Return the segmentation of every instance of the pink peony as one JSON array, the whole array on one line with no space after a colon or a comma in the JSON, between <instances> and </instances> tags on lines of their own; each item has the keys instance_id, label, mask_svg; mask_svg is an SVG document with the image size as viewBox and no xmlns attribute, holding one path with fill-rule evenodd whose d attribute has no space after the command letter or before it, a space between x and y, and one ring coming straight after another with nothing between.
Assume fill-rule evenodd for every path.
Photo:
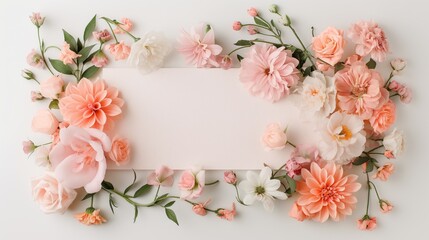
<instances>
[{"instance_id":1,"label":"pink peony","mask_svg":"<svg viewBox=\"0 0 429 240\"><path fill-rule=\"evenodd\" d=\"M131 31L133 24L130 19L126 18L122 18L121 21L122 22L118 25L121 26L114 29L114 33L118 34L125 33L125 31Z\"/></svg>"},{"instance_id":2,"label":"pink peony","mask_svg":"<svg viewBox=\"0 0 429 240\"><path fill-rule=\"evenodd\" d=\"M58 128L59 123L57 119L50 111L46 109L41 109L43 110L39 110L33 118L32 123L32 130L35 132L44 133L50 135L54 133Z\"/></svg>"},{"instance_id":3,"label":"pink peony","mask_svg":"<svg viewBox=\"0 0 429 240\"><path fill-rule=\"evenodd\" d=\"M377 224L376 216L371 218L369 216L365 216L364 218L358 220L357 225L359 230L365 230L370 231L376 228Z\"/></svg>"},{"instance_id":4,"label":"pink peony","mask_svg":"<svg viewBox=\"0 0 429 240\"><path fill-rule=\"evenodd\" d=\"M107 42L107 41L111 40L112 37L110 33L107 29L105 29L101 31L95 31L92 33L94 38L98 41L102 42L103 43Z\"/></svg>"},{"instance_id":5,"label":"pink peony","mask_svg":"<svg viewBox=\"0 0 429 240\"><path fill-rule=\"evenodd\" d=\"M329 27L319 35L313 38L312 45L313 50L315 53L315 57L320 59L323 61L318 61L318 68L322 71L326 71L332 66L339 62L342 57L344 52L345 42L343 35L343 31L336 29L332 27Z\"/></svg>"},{"instance_id":6,"label":"pink peony","mask_svg":"<svg viewBox=\"0 0 429 240\"><path fill-rule=\"evenodd\" d=\"M246 87L252 95L261 97L272 102L278 101L283 97L288 96L290 92L290 88L295 86L300 78L300 73L297 68L298 60L292 57L291 51L283 49L285 47L277 48L273 45L265 44L258 44L251 47L249 55L241 61L241 67L239 76L240 80Z\"/></svg>"},{"instance_id":7,"label":"pink peony","mask_svg":"<svg viewBox=\"0 0 429 240\"><path fill-rule=\"evenodd\" d=\"M179 187L182 192L181 193L181 198L184 199L193 199L198 198L201 194L205 185L205 171L200 169L201 168L195 168L193 169L184 171L180 177L179 183Z\"/></svg>"},{"instance_id":8,"label":"pink peony","mask_svg":"<svg viewBox=\"0 0 429 240\"><path fill-rule=\"evenodd\" d=\"M42 55L37 52L33 49L27 56L27 63L31 66L39 68L45 68L45 63L44 63Z\"/></svg>"},{"instance_id":9,"label":"pink peony","mask_svg":"<svg viewBox=\"0 0 429 240\"><path fill-rule=\"evenodd\" d=\"M384 32L378 25L378 24L372 21L361 21L352 25L348 33L348 37L356 44L356 53L361 56L365 56L370 55L372 59L380 62L384 61L389 50L387 39Z\"/></svg>"},{"instance_id":10,"label":"pink peony","mask_svg":"<svg viewBox=\"0 0 429 240\"><path fill-rule=\"evenodd\" d=\"M169 168L165 166L162 166L148 175L147 179L147 183L150 185L157 186L171 187L173 185L174 179L174 171Z\"/></svg>"},{"instance_id":11,"label":"pink peony","mask_svg":"<svg viewBox=\"0 0 429 240\"><path fill-rule=\"evenodd\" d=\"M131 49L131 47L127 45L122 41L120 43L110 44L108 47L108 49L113 56L114 56L116 61L120 60L127 59L130 53Z\"/></svg>"},{"instance_id":12,"label":"pink peony","mask_svg":"<svg viewBox=\"0 0 429 240\"><path fill-rule=\"evenodd\" d=\"M201 24L191 29L190 33L183 31L179 39L179 44L178 51L183 54L188 62L200 68L203 67L219 67L216 57L221 53L222 47L216 44L215 43L215 37L213 29L211 29L204 33L204 26Z\"/></svg>"},{"instance_id":13,"label":"pink peony","mask_svg":"<svg viewBox=\"0 0 429 240\"><path fill-rule=\"evenodd\" d=\"M64 42L63 47L61 51L59 59L65 64L70 64L74 63L74 60L82 55L78 54L77 54L71 50L70 49L70 45L66 42Z\"/></svg>"},{"instance_id":14,"label":"pink peony","mask_svg":"<svg viewBox=\"0 0 429 240\"><path fill-rule=\"evenodd\" d=\"M106 86L103 80L96 80L94 83L84 77L78 84L74 83L70 83L65 90L65 96L59 100L59 106L65 121L73 125L85 128L109 129L112 125L114 121L122 112L121 108L124 103L122 99L118 97L119 94L116 88Z\"/></svg>"},{"instance_id":15,"label":"pink peony","mask_svg":"<svg viewBox=\"0 0 429 240\"><path fill-rule=\"evenodd\" d=\"M63 90L64 83L63 79L58 76L53 76L42 82L40 84L40 92L43 97L53 99L58 99L58 98L60 94Z\"/></svg>"},{"instance_id":16,"label":"pink peony","mask_svg":"<svg viewBox=\"0 0 429 240\"><path fill-rule=\"evenodd\" d=\"M126 164L129 160L130 154L130 146L128 140L123 138L119 138L115 137L112 141L112 145L111 150L108 154L110 160L114 161L118 166Z\"/></svg>"},{"instance_id":17,"label":"pink peony","mask_svg":"<svg viewBox=\"0 0 429 240\"><path fill-rule=\"evenodd\" d=\"M107 65L109 61L108 57L104 54L104 52L100 50L92 57L91 62L93 64L97 67L101 68Z\"/></svg>"},{"instance_id":18,"label":"pink peony","mask_svg":"<svg viewBox=\"0 0 429 240\"><path fill-rule=\"evenodd\" d=\"M391 99L388 102L379 109L375 110L369 121L375 133L380 134L386 131L394 124L396 117L396 106Z\"/></svg>"},{"instance_id":19,"label":"pink peony","mask_svg":"<svg viewBox=\"0 0 429 240\"><path fill-rule=\"evenodd\" d=\"M230 210L226 209L222 209L218 210L217 215L222 219L229 220L227 221L232 221L236 215L236 208L234 202L232 205L232 209Z\"/></svg>"},{"instance_id":20,"label":"pink peony","mask_svg":"<svg viewBox=\"0 0 429 240\"><path fill-rule=\"evenodd\" d=\"M392 163L388 163L377 169L377 173L372 177L375 179L380 179L382 181L387 181L390 176L394 171L394 165Z\"/></svg>"},{"instance_id":21,"label":"pink peony","mask_svg":"<svg viewBox=\"0 0 429 240\"><path fill-rule=\"evenodd\" d=\"M49 157L57 179L66 187L74 189L84 187L87 193L93 193L98 192L101 188L101 184L104 179L107 165L106 163L105 152L109 152L111 148L111 142L107 135L98 129L88 128L81 128L73 126L69 126L71 127L60 129L60 142L51 150Z\"/></svg>"},{"instance_id":22,"label":"pink peony","mask_svg":"<svg viewBox=\"0 0 429 240\"><path fill-rule=\"evenodd\" d=\"M370 70L363 62L356 62L335 74L336 80L335 84L337 89L337 97L339 101L338 104L341 110L345 111L346 113L359 115L361 119L366 120L370 118L373 114L373 111L378 109L386 103L389 97L389 93L383 86L383 80L379 73L373 70Z\"/></svg>"}]
</instances>

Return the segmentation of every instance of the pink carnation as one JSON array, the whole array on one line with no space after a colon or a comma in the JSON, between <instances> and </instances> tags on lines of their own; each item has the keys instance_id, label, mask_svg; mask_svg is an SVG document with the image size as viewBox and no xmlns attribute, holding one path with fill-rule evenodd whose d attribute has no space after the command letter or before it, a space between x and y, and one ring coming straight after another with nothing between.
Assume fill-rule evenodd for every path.
<instances>
[{"instance_id":1,"label":"pink carnation","mask_svg":"<svg viewBox=\"0 0 429 240\"><path fill-rule=\"evenodd\" d=\"M122 18L121 21L120 25L119 23L120 29L118 26L114 31L114 33L118 34L125 33L125 31L129 31L128 32L132 29L133 25L133 24L130 19L126 18Z\"/></svg>"},{"instance_id":2,"label":"pink carnation","mask_svg":"<svg viewBox=\"0 0 429 240\"><path fill-rule=\"evenodd\" d=\"M127 59L129 55L131 50L130 46L126 45L122 40L120 43L110 44L108 47L108 49L113 56L114 56L116 61L121 60Z\"/></svg>"},{"instance_id":3,"label":"pink carnation","mask_svg":"<svg viewBox=\"0 0 429 240\"><path fill-rule=\"evenodd\" d=\"M285 49L284 47L278 48L272 45L266 44L258 44L251 47L248 56L241 61L240 80L247 88L252 95L261 97L272 102L278 101L283 97L288 96L290 92L290 88L295 86L300 78L300 71L296 68L299 63L297 59L293 58L291 51Z\"/></svg>"},{"instance_id":4,"label":"pink carnation","mask_svg":"<svg viewBox=\"0 0 429 240\"><path fill-rule=\"evenodd\" d=\"M81 56L80 54L76 54L74 51L70 50L70 45L66 42L64 42L59 59L65 64L71 64L75 61L73 60Z\"/></svg>"},{"instance_id":5,"label":"pink carnation","mask_svg":"<svg viewBox=\"0 0 429 240\"><path fill-rule=\"evenodd\" d=\"M387 39L383 30L378 25L378 24L372 21L361 21L352 25L348 33L348 37L356 44L356 53L361 56L365 56L370 55L372 59L380 62L384 61L389 50Z\"/></svg>"}]
</instances>

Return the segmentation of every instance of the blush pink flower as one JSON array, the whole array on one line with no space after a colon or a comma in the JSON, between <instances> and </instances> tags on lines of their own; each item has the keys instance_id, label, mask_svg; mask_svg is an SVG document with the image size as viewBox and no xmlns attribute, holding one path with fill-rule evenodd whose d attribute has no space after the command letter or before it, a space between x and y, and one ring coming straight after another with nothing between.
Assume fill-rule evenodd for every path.
<instances>
[{"instance_id":1,"label":"blush pink flower","mask_svg":"<svg viewBox=\"0 0 429 240\"><path fill-rule=\"evenodd\" d=\"M180 177L179 183L179 187L181 191L181 198L184 199L194 199L199 197L202 193L203 189L205 185L205 171L200 169L201 168L192 168L194 169L184 171Z\"/></svg>"},{"instance_id":2,"label":"blush pink flower","mask_svg":"<svg viewBox=\"0 0 429 240\"><path fill-rule=\"evenodd\" d=\"M217 215L222 219L224 219L230 221L234 220L234 218L236 215L236 208L234 203L232 204L232 208L231 210L225 209L221 209L217 211Z\"/></svg>"},{"instance_id":3,"label":"blush pink flower","mask_svg":"<svg viewBox=\"0 0 429 240\"><path fill-rule=\"evenodd\" d=\"M383 80L379 73L373 70L370 70L363 62L356 62L335 74L336 80L335 84L337 89L337 97L339 101L338 104L341 110L345 111L346 113L358 115L361 119L366 120L370 118L373 114L373 111L378 109L386 103L389 97L389 93L383 86Z\"/></svg>"},{"instance_id":4,"label":"blush pink flower","mask_svg":"<svg viewBox=\"0 0 429 240\"><path fill-rule=\"evenodd\" d=\"M247 30L249 34L250 35L254 35L258 33L258 30L253 26L249 26L248 25Z\"/></svg>"},{"instance_id":5,"label":"blush pink flower","mask_svg":"<svg viewBox=\"0 0 429 240\"><path fill-rule=\"evenodd\" d=\"M74 63L74 59L75 59L81 56L80 54L76 54L74 51L70 50L70 45L66 42L64 42L63 47L61 51L59 59L65 64L70 64Z\"/></svg>"},{"instance_id":6,"label":"blush pink flower","mask_svg":"<svg viewBox=\"0 0 429 240\"><path fill-rule=\"evenodd\" d=\"M395 92L399 95L401 102L405 103L407 104L411 102L412 98L412 92L409 88L402 84L394 80L392 80L388 87L391 91Z\"/></svg>"},{"instance_id":7,"label":"blush pink flower","mask_svg":"<svg viewBox=\"0 0 429 240\"><path fill-rule=\"evenodd\" d=\"M210 202L212 200L207 200L206 202L202 203L195 204L192 208L193 212L198 215L203 216L207 215L207 210L205 208Z\"/></svg>"},{"instance_id":8,"label":"blush pink flower","mask_svg":"<svg viewBox=\"0 0 429 240\"><path fill-rule=\"evenodd\" d=\"M296 202L298 206L296 208L301 207L303 213L309 218L320 222L324 222L330 218L336 221L338 221L347 215L351 215L357 201L356 197L352 194L359 190L361 185L355 181L359 178L355 175L350 175L344 176L343 172L343 168L332 163L327 164L326 166L321 168L317 163L312 163L310 169L311 170L302 169L302 179L297 182L297 191L300 195Z\"/></svg>"},{"instance_id":9,"label":"blush pink flower","mask_svg":"<svg viewBox=\"0 0 429 240\"><path fill-rule=\"evenodd\" d=\"M38 101L44 99L44 98L40 92L31 91L30 95L31 97L31 101L33 102Z\"/></svg>"},{"instance_id":10,"label":"blush pink flower","mask_svg":"<svg viewBox=\"0 0 429 240\"><path fill-rule=\"evenodd\" d=\"M293 178L297 175L301 175L301 171L303 168L308 169L310 169L310 166L312 162L320 163L322 159L316 146L306 145L297 145L297 146L291 154L290 158L286 163L285 169L289 177Z\"/></svg>"},{"instance_id":11,"label":"blush pink flower","mask_svg":"<svg viewBox=\"0 0 429 240\"><path fill-rule=\"evenodd\" d=\"M385 200L380 200L379 205L380 203L380 209L382 213L387 213L392 211L393 209L393 205L389 202Z\"/></svg>"},{"instance_id":12,"label":"blush pink flower","mask_svg":"<svg viewBox=\"0 0 429 240\"><path fill-rule=\"evenodd\" d=\"M45 64L43 60L43 57L37 52L33 49L27 56L27 62L29 65L37 68L41 68L41 69L45 68Z\"/></svg>"},{"instance_id":13,"label":"blush pink flower","mask_svg":"<svg viewBox=\"0 0 429 240\"><path fill-rule=\"evenodd\" d=\"M130 53L131 49L131 47L127 45L122 41L119 43L110 44L108 47L108 49L113 56L114 56L116 61L121 60L127 59Z\"/></svg>"},{"instance_id":14,"label":"blush pink flower","mask_svg":"<svg viewBox=\"0 0 429 240\"><path fill-rule=\"evenodd\" d=\"M110 33L107 29L105 29L101 31L95 31L92 33L94 38L98 41L102 42L103 43L104 43L112 39L112 37Z\"/></svg>"},{"instance_id":15,"label":"blush pink flower","mask_svg":"<svg viewBox=\"0 0 429 240\"><path fill-rule=\"evenodd\" d=\"M377 169L377 173L372 177L375 179L380 179L382 181L387 181L390 176L394 171L394 165L392 163L388 163Z\"/></svg>"},{"instance_id":16,"label":"blush pink flower","mask_svg":"<svg viewBox=\"0 0 429 240\"><path fill-rule=\"evenodd\" d=\"M226 70L232 67L232 60L230 56L228 55L218 55L217 57L217 61L219 65L222 69Z\"/></svg>"},{"instance_id":17,"label":"blush pink flower","mask_svg":"<svg viewBox=\"0 0 429 240\"><path fill-rule=\"evenodd\" d=\"M168 167L166 166L161 166L161 167L157 169L148 175L147 179L147 183L150 185L156 186L171 187L173 184L174 180L173 175L174 177L174 171Z\"/></svg>"},{"instance_id":18,"label":"blush pink flower","mask_svg":"<svg viewBox=\"0 0 429 240\"><path fill-rule=\"evenodd\" d=\"M277 123L272 123L267 126L263 135L261 139L261 142L264 146L266 151L277 150L283 149L285 146L287 142L287 136L283 128Z\"/></svg>"},{"instance_id":19,"label":"blush pink flower","mask_svg":"<svg viewBox=\"0 0 429 240\"><path fill-rule=\"evenodd\" d=\"M108 57L106 56L104 52L100 50L92 57L91 62L93 64L97 67L101 68L107 65L109 61Z\"/></svg>"},{"instance_id":20,"label":"blush pink flower","mask_svg":"<svg viewBox=\"0 0 429 240\"><path fill-rule=\"evenodd\" d=\"M241 22L237 21L234 21L232 26L233 30L237 31L241 30L242 26Z\"/></svg>"},{"instance_id":21,"label":"blush pink flower","mask_svg":"<svg viewBox=\"0 0 429 240\"><path fill-rule=\"evenodd\" d=\"M369 121L375 133L380 134L388 130L394 123L396 119L396 106L391 99L388 102L379 109L375 110Z\"/></svg>"},{"instance_id":22,"label":"blush pink flower","mask_svg":"<svg viewBox=\"0 0 429 240\"><path fill-rule=\"evenodd\" d=\"M22 142L23 151L25 154L29 154L34 152L34 151L37 147L34 143L33 141L29 140L25 141Z\"/></svg>"},{"instance_id":23,"label":"blush pink flower","mask_svg":"<svg viewBox=\"0 0 429 240\"><path fill-rule=\"evenodd\" d=\"M34 13L29 17L32 23L39 28L41 26L42 26L45 20L45 17L43 17L39 14L41 13Z\"/></svg>"},{"instance_id":24,"label":"blush pink flower","mask_svg":"<svg viewBox=\"0 0 429 240\"><path fill-rule=\"evenodd\" d=\"M76 214L75 217L78 221L86 225L99 225L103 223L107 222L107 221L104 217L100 215L100 209L96 209L90 208L83 213Z\"/></svg>"},{"instance_id":25,"label":"blush pink flower","mask_svg":"<svg viewBox=\"0 0 429 240\"><path fill-rule=\"evenodd\" d=\"M43 110L39 110L33 118L32 121L32 129L33 131L50 135L54 133L58 128L59 123L57 119L50 111L46 109L41 109Z\"/></svg>"},{"instance_id":26,"label":"blush pink flower","mask_svg":"<svg viewBox=\"0 0 429 240\"><path fill-rule=\"evenodd\" d=\"M121 26L114 29L114 33L118 34L125 33L125 31L131 31L133 24L130 19L126 18L122 18L121 21L122 22L118 25Z\"/></svg>"},{"instance_id":27,"label":"blush pink flower","mask_svg":"<svg viewBox=\"0 0 429 240\"><path fill-rule=\"evenodd\" d=\"M203 24L201 24L192 28L190 32L183 31L178 41L179 43L178 51L183 54L188 62L200 68L203 67L219 67L216 57L221 53L222 47L216 44L215 43L215 35L213 29L211 29L206 32L205 33Z\"/></svg>"},{"instance_id":28,"label":"blush pink flower","mask_svg":"<svg viewBox=\"0 0 429 240\"><path fill-rule=\"evenodd\" d=\"M362 60L362 56L361 56L357 54L354 54L346 58L345 63L345 64L350 66L354 63L356 62L360 62Z\"/></svg>"},{"instance_id":29,"label":"blush pink flower","mask_svg":"<svg viewBox=\"0 0 429 240\"><path fill-rule=\"evenodd\" d=\"M380 62L384 61L389 50L387 39L383 30L378 25L378 24L372 21L361 21L352 25L348 32L348 36L356 45L356 53L361 56L365 56L370 55L372 59Z\"/></svg>"},{"instance_id":30,"label":"blush pink flower","mask_svg":"<svg viewBox=\"0 0 429 240\"><path fill-rule=\"evenodd\" d=\"M117 89L106 85L103 80L96 80L94 83L84 77L79 83L69 83L65 91L65 96L59 100L59 106L65 121L72 125L84 128L96 128L102 130L111 128L114 121L119 117L122 112L121 108L125 102L122 99L118 97L119 93Z\"/></svg>"},{"instance_id":31,"label":"blush pink flower","mask_svg":"<svg viewBox=\"0 0 429 240\"><path fill-rule=\"evenodd\" d=\"M112 145L111 150L108 154L109 158L116 163L117 166L123 165L127 163L129 161L130 155L130 145L127 139L115 137L112 141Z\"/></svg>"},{"instance_id":32,"label":"blush pink flower","mask_svg":"<svg viewBox=\"0 0 429 240\"><path fill-rule=\"evenodd\" d=\"M252 7L248 9L247 12L251 17L256 17L258 14L258 12L256 8Z\"/></svg>"},{"instance_id":33,"label":"blush pink flower","mask_svg":"<svg viewBox=\"0 0 429 240\"><path fill-rule=\"evenodd\" d=\"M248 56L241 61L241 66L239 78L252 95L261 97L269 101L274 102L278 101L283 97L288 96L290 92L290 88L295 86L300 78L300 73L297 68L298 60L292 57L291 51L285 49L284 47L278 48L272 45L266 44L259 44L251 46Z\"/></svg>"},{"instance_id":34,"label":"blush pink flower","mask_svg":"<svg viewBox=\"0 0 429 240\"><path fill-rule=\"evenodd\" d=\"M73 189L84 187L87 193L93 193L98 192L101 188L101 184L104 179L107 166L106 162L105 153L110 151L111 147L111 142L106 134L99 130L91 128L80 128L73 126L69 126L71 127L60 129L60 142L54 146L49 156L56 178L66 187Z\"/></svg>"},{"instance_id":35,"label":"blush pink flower","mask_svg":"<svg viewBox=\"0 0 429 240\"><path fill-rule=\"evenodd\" d=\"M53 76L42 82L40 84L40 93L41 93L43 97L53 99L58 99L59 95L63 90L64 82L62 78L58 76Z\"/></svg>"},{"instance_id":36,"label":"blush pink flower","mask_svg":"<svg viewBox=\"0 0 429 240\"><path fill-rule=\"evenodd\" d=\"M237 177L234 171L228 170L230 171L225 171L224 174L224 179L226 183L234 185L237 183Z\"/></svg>"},{"instance_id":37,"label":"blush pink flower","mask_svg":"<svg viewBox=\"0 0 429 240\"><path fill-rule=\"evenodd\" d=\"M322 71L327 71L331 67L338 63L342 57L344 52L345 42L343 35L343 31L332 27L330 27L325 30L319 35L313 38L312 44L312 48L315 54L315 57L323 60L317 62L318 68Z\"/></svg>"},{"instance_id":38,"label":"blush pink flower","mask_svg":"<svg viewBox=\"0 0 429 240\"><path fill-rule=\"evenodd\" d=\"M372 230L376 228L377 224L377 222L376 217L372 217L366 216L363 218L358 220L357 223L358 229L363 230L371 231Z\"/></svg>"}]
</instances>

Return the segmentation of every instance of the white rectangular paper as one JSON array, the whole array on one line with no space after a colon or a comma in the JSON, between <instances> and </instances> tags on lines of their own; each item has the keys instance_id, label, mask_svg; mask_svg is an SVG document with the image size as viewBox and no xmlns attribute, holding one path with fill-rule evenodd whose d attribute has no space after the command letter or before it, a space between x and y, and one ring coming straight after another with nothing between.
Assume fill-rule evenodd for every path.
<instances>
[{"instance_id":1,"label":"white rectangular paper","mask_svg":"<svg viewBox=\"0 0 429 240\"><path fill-rule=\"evenodd\" d=\"M110 85L118 88L125 102L123 118L117 122L114 131L116 135L128 138L132 146L132 159L130 163L121 167L111 165L109 169L154 169L162 165L166 165L174 169L186 169L196 164L206 169L214 170L225 169L260 169L264 163L275 166L279 166L287 160L292 149L288 147L283 150L267 152L262 145L260 140L267 123L278 122L285 126L299 125L299 112L290 99L285 99L275 103L271 103L263 99L250 95L238 79L239 69L224 70L220 69L165 68L147 75L141 75L138 70L131 68L105 68L103 72L103 79ZM302 123L295 135L299 138L306 129ZM288 136L295 133L289 131Z\"/></svg>"}]
</instances>

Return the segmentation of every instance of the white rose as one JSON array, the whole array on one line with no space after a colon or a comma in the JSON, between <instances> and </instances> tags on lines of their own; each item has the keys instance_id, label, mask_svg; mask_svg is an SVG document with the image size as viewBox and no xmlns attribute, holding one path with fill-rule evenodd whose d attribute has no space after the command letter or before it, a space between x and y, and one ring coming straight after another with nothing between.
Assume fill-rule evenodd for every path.
<instances>
[{"instance_id":1,"label":"white rose","mask_svg":"<svg viewBox=\"0 0 429 240\"><path fill-rule=\"evenodd\" d=\"M396 157L401 154L404 150L405 149L405 145L404 136L402 131L399 131L395 128L389 135L385 136L383 140L383 144L386 150L387 151L391 151L394 156Z\"/></svg>"},{"instance_id":2,"label":"white rose","mask_svg":"<svg viewBox=\"0 0 429 240\"><path fill-rule=\"evenodd\" d=\"M168 41L163 34L155 32L149 32L139 40L133 44L131 50L130 54L128 58L128 63L132 65L137 67L143 74L147 74L160 68L162 65L166 56L170 53L171 49L171 45Z\"/></svg>"},{"instance_id":3,"label":"white rose","mask_svg":"<svg viewBox=\"0 0 429 240\"><path fill-rule=\"evenodd\" d=\"M336 90L334 84L334 78L326 76L319 72L314 71L311 76L307 76L304 80L302 86L299 91L303 99L303 108L310 112L319 113L322 117L326 117L335 110L336 104Z\"/></svg>"}]
</instances>

